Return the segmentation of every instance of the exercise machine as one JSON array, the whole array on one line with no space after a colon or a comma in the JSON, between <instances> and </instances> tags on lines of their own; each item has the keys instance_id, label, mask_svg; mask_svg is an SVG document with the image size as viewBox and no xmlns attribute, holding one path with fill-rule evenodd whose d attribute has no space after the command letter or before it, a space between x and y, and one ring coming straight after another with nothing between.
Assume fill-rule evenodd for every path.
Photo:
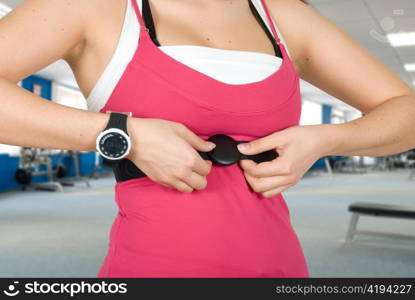
<instances>
[{"instance_id":1,"label":"exercise machine","mask_svg":"<svg viewBox=\"0 0 415 300\"><path fill-rule=\"evenodd\" d=\"M66 167L62 164L58 163L56 166L52 166L52 155L51 150L25 147L23 147L20 152L19 168L15 173L15 178L18 183L22 185L24 190L28 188L29 186L38 189L45 189L50 190L63 191L62 185L56 181L56 178L61 178L65 176L67 172ZM38 176L47 176L47 182L37 183L32 183L33 179Z\"/></svg>"},{"instance_id":2,"label":"exercise machine","mask_svg":"<svg viewBox=\"0 0 415 300\"><path fill-rule=\"evenodd\" d=\"M63 192L63 186L73 186L76 181L83 181L90 188L89 178L80 176L80 151L72 151L60 150L58 155L57 164L53 166L52 161L53 151L57 152L55 150L24 147L20 151L19 168L15 173L15 178L18 183L22 185L22 189L25 190L29 188L33 188L43 190L50 190ZM67 167L63 164L63 160L66 154L68 154L72 161L75 171L75 176L70 178L66 176L68 172ZM33 179L39 176L46 176L48 181L35 183L34 184Z\"/></svg>"}]
</instances>

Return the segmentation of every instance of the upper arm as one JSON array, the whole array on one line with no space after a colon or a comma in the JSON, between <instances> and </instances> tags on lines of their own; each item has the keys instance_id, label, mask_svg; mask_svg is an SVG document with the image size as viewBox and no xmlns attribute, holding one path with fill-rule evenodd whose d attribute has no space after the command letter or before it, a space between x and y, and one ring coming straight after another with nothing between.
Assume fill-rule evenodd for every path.
<instances>
[{"instance_id":1,"label":"upper arm","mask_svg":"<svg viewBox=\"0 0 415 300\"><path fill-rule=\"evenodd\" d=\"M289 45L301 77L307 81L364 113L368 112L385 101L395 97L412 94L413 90L396 75L332 22L312 8L299 1L267 0L276 20L280 19L281 29L283 35Z\"/></svg>"},{"instance_id":2,"label":"upper arm","mask_svg":"<svg viewBox=\"0 0 415 300\"><path fill-rule=\"evenodd\" d=\"M78 0L27 0L0 20L0 76L14 82L17 82L56 61L67 56L73 48L78 46L84 41L85 35L85 27L87 19L88 6L91 6L90 1Z\"/></svg>"}]
</instances>

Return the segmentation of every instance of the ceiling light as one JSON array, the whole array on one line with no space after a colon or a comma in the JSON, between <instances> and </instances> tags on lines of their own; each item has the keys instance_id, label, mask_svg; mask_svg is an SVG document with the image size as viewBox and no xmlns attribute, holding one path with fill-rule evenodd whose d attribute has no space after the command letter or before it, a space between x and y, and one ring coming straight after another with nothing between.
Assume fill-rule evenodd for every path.
<instances>
[{"instance_id":1,"label":"ceiling light","mask_svg":"<svg viewBox=\"0 0 415 300\"><path fill-rule=\"evenodd\" d=\"M415 32L400 32L398 33L392 33L387 35L387 37L389 41L393 47L410 46L415 46Z\"/></svg>"},{"instance_id":2,"label":"ceiling light","mask_svg":"<svg viewBox=\"0 0 415 300\"><path fill-rule=\"evenodd\" d=\"M0 2L0 18L1 18L8 14L11 10L11 8Z\"/></svg>"},{"instance_id":3,"label":"ceiling light","mask_svg":"<svg viewBox=\"0 0 415 300\"><path fill-rule=\"evenodd\" d=\"M404 67L407 71L411 72L415 72L415 63L411 63L413 64L405 64Z\"/></svg>"}]
</instances>

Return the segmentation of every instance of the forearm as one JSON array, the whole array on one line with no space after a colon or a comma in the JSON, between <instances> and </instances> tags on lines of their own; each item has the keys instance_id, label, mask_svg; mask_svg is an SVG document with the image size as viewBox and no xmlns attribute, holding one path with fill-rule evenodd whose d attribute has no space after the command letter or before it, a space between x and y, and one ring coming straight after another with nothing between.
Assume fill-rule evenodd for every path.
<instances>
[{"instance_id":1,"label":"forearm","mask_svg":"<svg viewBox=\"0 0 415 300\"><path fill-rule=\"evenodd\" d=\"M328 155L359 156L382 156L394 154L406 151L415 148L415 96L405 96L391 99L376 108L366 115L352 121L340 124L332 124L325 126L328 145Z\"/></svg>"},{"instance_id":2,"label":"forearm","mask_svg":"<svg viewBox=\"0 0 415 300\"><path fill-rule=\"evenodd\" d=\"M3 78L0 78L0 144L6 144L11 145L49 149L77 150L82 151L95 151L95 140L98 135L104 128L108 120L109 116L105 114L92 112L79 109L72 108L48 101L30 92L25 90Z\"/></svg>"}]
</instances>

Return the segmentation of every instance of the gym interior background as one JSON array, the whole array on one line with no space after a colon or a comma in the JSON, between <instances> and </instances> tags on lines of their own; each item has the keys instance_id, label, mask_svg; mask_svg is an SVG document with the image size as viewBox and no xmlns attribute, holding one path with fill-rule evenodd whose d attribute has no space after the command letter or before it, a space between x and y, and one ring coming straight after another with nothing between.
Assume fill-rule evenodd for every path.
<instances>
[{"instance_id":1,"label":"gym interior background","mask_svg":"<svg viewBox=\"0 0 415 300\"><path fill-rule=\"evenodd\" d=\"M313 277L414 277L415 271L415 149L404 153L385 157L325 157L318 161L297 185L284 192L292 217L292 223L301 241ZM115 181L112 174L95 152L84 152L36 149L0 145L0 277L95 277L107 249L109 227L116 213L113 191ZM308 3L331 19L411 86L415 86L415 0L313 0ZM63 60L53 64L20 82L20 86L41 96L47 101L54 101L61 104L86 109L86 101L79 90L69 68ZM300 125L345 122L361 116L360 112L305 82L302 82L303 110ZM0 18L18 5L23 0L0 0Z\"/></svg>"}]
</instances>

